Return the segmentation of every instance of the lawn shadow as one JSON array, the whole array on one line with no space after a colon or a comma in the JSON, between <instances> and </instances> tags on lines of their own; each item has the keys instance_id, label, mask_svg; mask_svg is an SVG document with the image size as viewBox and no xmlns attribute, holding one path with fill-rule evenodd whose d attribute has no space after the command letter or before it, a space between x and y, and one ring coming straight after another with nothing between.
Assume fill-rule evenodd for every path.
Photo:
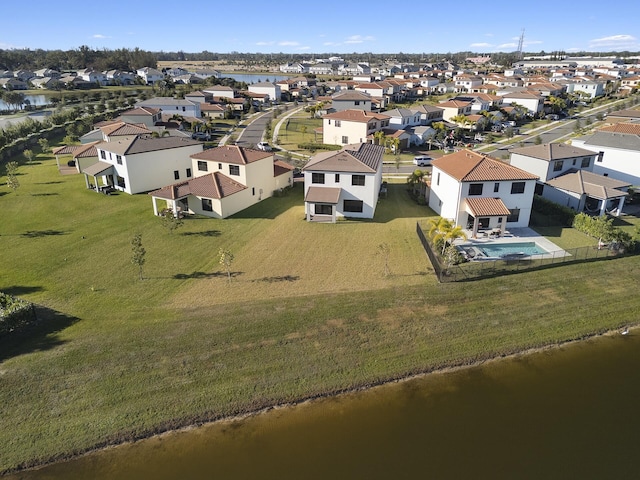
<instances>
[{"instance_id":1,"label":"lawn shadow","mask_svg":"<svg viewBox=\"0 0 640 480\"><path fill-rule=\"evenodd\" d=\"M46 182L40 182L34 183L37 185L44 185L59 184L64 183L61 181L50 181Z\"/></svg>"},{"instance_id":2,"label":"lawn shadow","mask_svg":"<svg viewBox=\"0 0 640 480\"><path fill-rule=\"evenodd\" d=\"M218 230L205 230L207 231L195 232L185 232L181 233L181 235L186 236L194 236L213 237L217 237L221 235L221 232Z\"/></svg>"},{"instance_id":3,"label":"lawn shadow","mask_svg":"<svg viewBox=\"0 0 640 480\"><path fill-rule=\"evenodd\" d=\"M8 194L10 192L0 192L0 197L1 197Z\"/></svg>"},{"instance_id":4,"label":"lawn shadow","mask_svg":"<svg viewBox=\"0 0 640 480\"><path fill-rule=\"evenodd\" d=\"M180 274L175 274L172 278L180 280L191 279L197 279L220 278L227 278L229 275L225 272L220 271L207 273L208 272L201 272L193 272L190 274L178 273ZM244 273L245 272L231 272L230 275L233 279L234 278Z\"/></svg>"},{"instance_id":5,"label":"lawn shadow","mask_svg":"<svg viewBox=\"0 0 640 480\"><path fill-rule=\"evenodd\" d=\"M69 233L67 232L55 230L36 230L34 231L28 231L20 235L26 238L38 238L48 236L52 236L65 235Z\"/></svg>"},{"instance_id":6,"label":"lawn shadow","mask_svg":"<svg viewBox=\"0 0 640 480\"><path fill-rule=\"evenodd\" d=\"M37 318L37 322L33 325L19 332L11 333L0 338L0 362L16 356L34 352L50 350L66 343L66 341L60 339L58 333L77 322L80 319L40 306L35 306Z\"/></svg>"},{"instance_id":7,"label":"lawn shadow","mask_svg":"<svg viewBox=\"0 0 640 480\"><path fill-rule=\"evenodd\" d=\"M10 287L2 288L0 290L4 293L17 297L30 293L39 292L45 290L40 286L25 286L15 285Z\"/></svg>"},{"instance_id":8,"label":"lawn shadow","mask_svg":"<svg viewBox=\"0 0 640 480\"><path fill-rule=\"evenodd\" d=\"M287 275L283 276L278 276L264 277L259 279L253 280L251 281L256 282L264 282L268 283L283 282L293 282L298 280L301 278L298 276Z\"/></svg>"},{"instance_id":9,"label":"lawn shadow","mask_svg":"<svg viewBox=\"0 0 640 480\"><path fill-rule=\"evenodd\" d=\"M56 193L32 193L31 196L37 196L35 197L46 196L56 196L60 194Z\"/></svg>"}]
</instances>

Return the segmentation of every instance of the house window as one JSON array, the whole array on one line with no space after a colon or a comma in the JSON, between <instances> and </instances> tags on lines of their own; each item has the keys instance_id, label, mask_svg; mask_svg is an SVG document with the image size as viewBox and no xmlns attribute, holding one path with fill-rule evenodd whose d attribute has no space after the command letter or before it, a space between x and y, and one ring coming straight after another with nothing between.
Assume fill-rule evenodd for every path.
<instances>
[{"instance_id":1,"label":"house window","mask_svg":"<svg viewBox=\"0 0 640 480\"><path fill-rule=\"evenodd\" d=\"M334 125L334 126L339 128L340 126L341 128L341 121L339 120L335 120Z\"/></svg>"},{"instance_id":2,"label":"house window","mask_svg":"<svg viewBox=\"0 0 640 480\"><path fill-rule=\"evenodd\" d=\"M598 153L597 162L602 162L603 160L604 153L605 152L601 151Z\"/></svg>"},{"instance_id":3,"label":"house window","mask_svg":"<svg viewBox=\"0 0 640 480\"><path fill-rule=\"evenodd\" d=\"M323 173L312 173L312 184L324 184L325 182L325 174Z\"/></svg>"},{"instance_id":4,"label":"house window","mask_svg":"<svg viewBox=\"0 0 640 480\"><path fill-rule=\"evenodd\" d=\"M352 175L352 185L355 186L364 186L365 184L365 175Z\"/></svg>"},{"instance_id":5,"label":"house window","mask_svg":"<svg viewBox=\"0 0 640 480\"><path fill-rule=\"evenodd\" d=\"M347 144L348 142L348 136L342 136L342 140L341 138L343 144Z\"/></svg>"},{"instance_id":6,"label":"house window","mask_svg":"<svg viewBox=\"0 0 640 480\"><path fill-rule=\"evenodd\" d=\"M117 164L122 165L123 161L122 163L122 157L120 155L116 155L116 158Z\"/></svg>"},{"instance_id":7,"label":"house window","mask_svg":"<svg viewBox=\"0 0 640 480\"><path fill-rule=\"evenodd\" d=\"M525 189L525 182L513 182L511 186L511 194L520 194L524 193Z\"/></svg>"},{"instance_id":8,"label":"house window","mask_svg":"<svg viewBox=\"0 0 640 480\"><path fill-rule=\"evenodd\" d=\"M514 209L510 209L510 213L507 217L507 222L517 222L519 219L520 209L516 208Z\"/></svg>"},{"instance_id":9,"label":"house window","mask_svg":"<svg viewBox=\"0 0 640 480\"><path fill-rule=\"evenodd\" d=\"M575 166L576 165L576 161L575 157L572 161L572 165Z\"/></svg>"},{"instance_id":10,"label":"house window","mask_svg":"<svg viewBox=\"0 0 640 480\"><path fill-rule=\"evenodd\" d=\"M116 178L116 182L118 186L124 189L126 188L126 183L124 178L120 176L117 176Z\"/></svg>"},{"instance_id":11,"label":"house window","mask_svg":"<svg viewBox=\"0 0 640 480\"><path fill-rule=\"evenodd\" d=\"M213 211L212 204L212 199L202 198L202 210L205 211Z\"/></svg>"},{"instance_id":12,"label":"house window","mask_svg":"<svg viewBox=\"0 0 640 480\"><path fill-rule=\"evenodd\" d=\"M197 163L197 167L199 171L208 171L208 166L206 161L198 161Z\"/></svg>"},{"instance_id":13,"label":"house window","mask_svg":"<svg viewBox=\"0 0 640 480\"><path fill-rule=\"evenodd\" d=\"M106 159L106 152L104 151L100 151L101 157L102 159Z\"/></svg>"},{"instance_id":14,"label":"house window","mask_svg":"<svg viewBox=\"0 0 640 480\"><path fill-rule=\"evenodd\" d=\"M437 177L436 185L439 185L440 183L440 172L438 172Z\"/></svg>"},{"instance_id":15,"label":"house window","mask_svg":"<svg viewBox=\"0 0 640 480\"><path fill-rule=\"evenodd\" d=\"M343 211L345 212L362 213L363 211L363 201L359 200L344 200L343 205Z\"/></svg>"},{"instance_id":16,"label":"house window","mask_svg":"<svg viewBox=\"0 0 640 480\"><path fill-rule=\"evenodd\" d=\"M563 166L563 161L555 161L554 164L553 171L558 172L556 171L561 171Z\"/></svg>"},{"instance_id":17,"label":"house window","mask_svg":"<svg viewBox=\"0 0 640 480\"><path fill-rule=\"evenodd\" d=\"M332 205L328 204L315 204L314 209L315 214L320 215L332 215L333 213Z\"/></svg>"},{"instance_id":18,"label":"house window","mask_svg":"<svg viewBox=\"0 0 640 480\"><path fill-rule=\"evenodd\" d=\"M176 170L174 172L174 178L175 180L179 180L180 177L179 172L180 171Z\"/></svg>"},{"instance_id":19,"label":"house window","mask_svg":"<svg viewBox=\"0 0 640 480\"><path fill-rule=\"evenodd\" d=\"M483 184L481 183L473 183L469 185L469 193L468 193L470 196L475 195L482 195L483 189Z\"/></svg>"},{"instance_id":20,"label":"house window","mask_svg":"<svg viewBox=\"0 0 640 480\"><path fill-rule=\"evenodd\" d=\"M240 170L238 165L229 165L229 173L230 175L239 176L240 174Z\"/></svg>"},{"instance_id":21,"label":"house window","mask_svg":"<svg viewBox=\"0 0 640 480\"><path fill-rule=\"evenodd\" d=\"M495 183L494 184L494 193L500 192L499 191L499 183L497 182Z\"/></svg>"},{"instance_id":22,"label":"house window","mask_svg":"<svg viewBox=\"0 0 640 480\"><path fill-rule=\"evenodd\" d=\"M218 170L222 170L222 163L218 163Z\"/></svg>"},{"instance_id":23,"label":"house window","mask_svg":"<svg viewBox=\"0 0 640 480\"><path fill-rule=\"evenodd\" d=\"M255 187L252 187L252 195L255 196Z\"/></svg>"},{"instance_id":24,"label":"house window","mask_svg":"<svg viewBox=\"0 0 640 480\"><path fill-rule=\"evenodd\" d=\"M590 158L587 157L582 159L581 167L584 168L588 168L590 165Z\"/></svg>"},{"instance_id":25,"label":"house window","mask_svg":"<svg viewBox=\"0 0 640 480\"><path fill-rule=\"evenodd\" d=\"M192 173L191 168L187 168L186 171L186 177L188 178L192 176Z\"/></svg>"},{"instance_id":26,"label":"house window","mask_svg":"<svg viewBox=\"0 0 640 480\"><path fill-rule=\"evenodd\" d=\"M335 183L339 183L340 181L340 176L339 174L335 174Z\"/></svg>"}]
</instances>

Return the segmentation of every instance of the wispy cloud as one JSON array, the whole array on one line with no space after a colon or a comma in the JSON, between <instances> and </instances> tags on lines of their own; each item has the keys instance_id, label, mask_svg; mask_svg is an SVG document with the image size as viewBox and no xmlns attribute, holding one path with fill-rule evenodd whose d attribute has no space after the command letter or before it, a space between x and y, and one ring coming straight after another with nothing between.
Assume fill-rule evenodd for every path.
<instances>
[{"instance_id":1,"label":"wispy cloud","mask_svg":"<svg viewBox=\"0 0 640 480\"><path fill-rule=\"evenodd\" d=\"M372 36L351 35L353 36L348 37L344 42L346 44L360 44L362 43L374 41L376 39Z\"/></svg>"},{"instance_id":2,"label":"wispy cloud","mask_svg":"<svg viewBox=\"0 0 640 480\"><path fill-rule=\"evenodd\" d=\"M483 42L477 42L479 43L474 43L470 44L470 47L479 48L489 48L493 47L493 45L489 43Z\"/></svg>"},{"instance_id":3,"label":"wispy cloud","mask_svg":"<svg viewBox=\"0 0 640 480\"><path fill-rule=\"evenodd\" d=\"M624 34L615 35L589 40L589 48L601 48L622 49L633 49L638 48L639 44L638 39L632 35Z\"/></svg>"},{"instance_id":4,"label":"wispy cloud","mask_svg":"<svg viewBox=\"0 0 640 480\"><path fill-rule=\"evenodd\" d=\"M517 48L517 43L512 42L508 42L496 46L497 50L498 49Z\"/></svg>"},{"instance_id":5,"label":"wispy cloud","mask_svg":"<svg viewBox=\"0 0 640 480\"><path fill-rule=\"evenodd\" d=\"M256 45L261 46L269 46L274 45L274 43L273 41L267 42L263 41L260 41L256 42Z\"/></svg>"},{"instance_id":6,"label":"wispy cloud","mask_svg":"<svg viewBox=\"0 0 640 480\"><path fill-rule=\"evenodd\" d=\"M291 41L282 41L277 43L280 46L296 46L300 45L299 42Z\"/></svg>"},{"instance_id":7,"label":"wispy cloud","mask_svg":"<svg viewBox=\"0 0 640 480\"><path fill-rule=\"evenodd\" d=\"M97 39L105 39L112 38L112 37L101 34L96 34L92 35L92 38Z\"/></svg>"}]
</instances>

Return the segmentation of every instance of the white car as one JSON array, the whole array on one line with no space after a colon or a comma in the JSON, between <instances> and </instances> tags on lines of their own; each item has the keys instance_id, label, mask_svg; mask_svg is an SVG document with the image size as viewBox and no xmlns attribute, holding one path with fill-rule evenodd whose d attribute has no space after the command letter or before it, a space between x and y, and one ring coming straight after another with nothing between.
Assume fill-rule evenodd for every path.
<instances>
[{"instance_id":1,"label":"white car","mask_svg":"<svg viewBox=\"0 0 640 480\"><path fill-rule=\"evenodd\" d=\"M257 149L268 152L272 151L272 147L266 142L259 142L257 145Z\"/></svg>"},{"instance_id":2,"label":"white car","mask_svg":"<svg viewBox=\"0 0 640 480\"><path fill-rule=\"evenodd\" d=\"M426 166L431 166L432 158L426 155L422 155L418 156L415 156L413 160L413 164L417 166L423 167Z\"/></svg>"}]
</instances>

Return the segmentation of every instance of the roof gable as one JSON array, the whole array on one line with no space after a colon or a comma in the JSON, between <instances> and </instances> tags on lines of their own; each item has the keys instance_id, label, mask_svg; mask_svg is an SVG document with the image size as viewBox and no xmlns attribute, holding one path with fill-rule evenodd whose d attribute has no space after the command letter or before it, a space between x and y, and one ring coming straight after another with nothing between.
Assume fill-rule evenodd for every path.
<instances>
[{"instance_id":1,"label":"roof gable","mask_svg":"<svg viewBox=\"0 0 640 480\"><path fill-rule=\"evenodd\" d=\"M190 157L197 160L203 160L212 161L229 164L244 165L274 156L273 152L265 152L260 150L244 148L236 145L227 145L205 150Z\"/></svg>"},{"instance_id":2,"label":"roof gable","mask_svg":"<svg viewBox=\"0 0 640 480\"><path fill-rule=\"evenodd\" d=\"M433 161L432 165L452 177L461 182L496 181L523 180L537 180L539 177L523 170L505 163L493 158L465 149L458 152L444 156Z\"/></svg>"},{"instance_id":3,"label":"roof gable","mask_svg":"<svg viewBox=\"0 0 640 480\"><path fill-rule=\"evenodd\" d=\"M361 144L347 145L337 152L324 152L313 157L304 168L305 171L321 171L340 172L363 173L376 173L382 162L382 158L384 151L383 146L366 143Z\"/></svg>"}]
</instances>

